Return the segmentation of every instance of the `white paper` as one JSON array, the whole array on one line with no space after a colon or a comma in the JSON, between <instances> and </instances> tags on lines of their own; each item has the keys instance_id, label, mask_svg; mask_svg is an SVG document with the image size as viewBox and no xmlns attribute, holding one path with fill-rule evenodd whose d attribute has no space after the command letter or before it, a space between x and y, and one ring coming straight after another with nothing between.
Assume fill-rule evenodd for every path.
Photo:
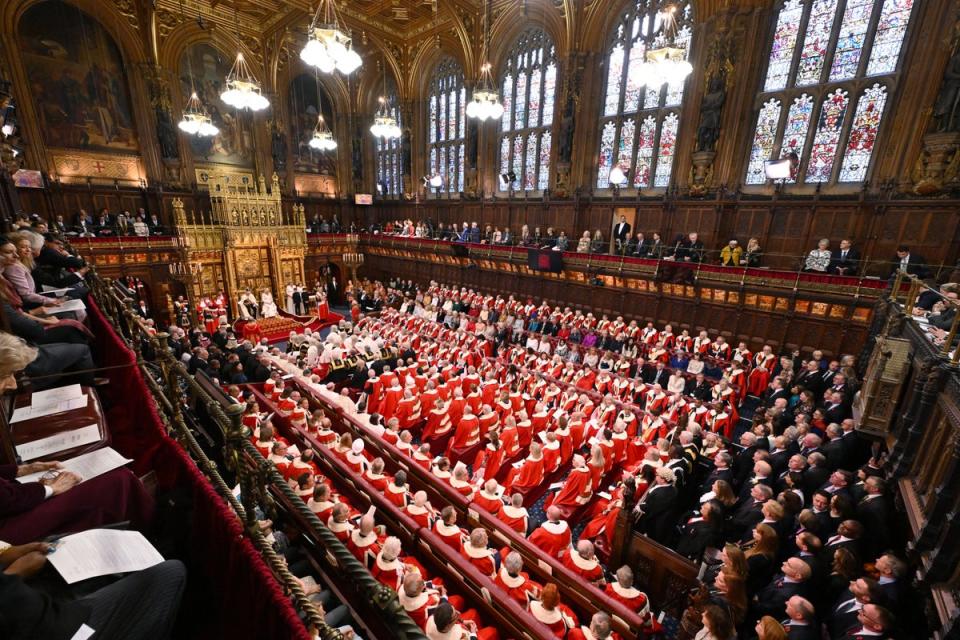
<instances>
[{"instance_id":1,"label":"white paper","mask_svg":"<svg viewBox=\"0 0 960 640\"><path fill-rule=\"evenodd\" d=\"M132 461L123 457L111 447L105 447L62 462L62 470L70 471L79 475L82 481L86 481L120 467ZM38 482L46 472L39 472L23 476L16 479L21 483Z\"/></svg>"},{"instance_id":2,"label":"white paper","mask_svg":"<svg viewBox=\"0 0 960 640\"><path fill-rule=\"evenodd\" d=\"M80 397L54 403L27 406L15 409L10 420L11 424L55 414L85 408L88 404L88 398L85 394Z\"/></svg>"},{"instance_id":3,"label":"white paper","mask_svg":"<svg viewBox=\"0 0 960 640\"><path fill-rule=\"evenodd\" d=\"M86 624L82 624L75 634L72 636L70 640L86 640L91 637L92 637L95 632L95 630L90 627Z\"/></svg>"},{"instance_id":4,"label":"white paper","mask_svg":"<svg viewBox=\"0 0 960 640\"><path fill-rule=\"evenodd\" d=\"M99 576L143 570L163 562L164 558L160 554L142 534L136 531L124 531L105 529L94 529L64 537L58 541L55 551L47 556L49 561L69 585L80 581Z\"/></svg>"},{"instance_id":5,"label":"white paper","mask_svg":"<svg viewBox=\"0 0 960 640\"><path fill-rule=\"evenodd\" d=\"M56 289L47 285L43 285L41 294L46 296L50 296L59 297L71 290L69 287L65 288L60 288Z\"/></svg>"},{"instance_id":6,"label":"white paper","mask_svg":"<svg viewBox=\"0 0 960 640\"><path fill-rule=\"evenodd\" d=\"M300 457L301 453L298 447L294 444L289 444L287 451L288 455L295 457Z\"/></svg>"},{"instance_id":7,"label":"white paper","mask_svg":"<svg viewBox=\"0 0 960 640\"><path fill-rule=\"evenodd\" d=\"M88 426L57 434L16 446L16 452L24 462L95 442L100 439L100 432L97 423Z\"/></svg>"},{"instance_id":8,"label":"white paper","mask_svg":"<svg viewBox=\"0 0 960 640\"><path fill-rule=\"evenodd\" d=\"M48 307L44 307L44 310L49 314L56 315L80 311L84 311L86 308L84 302L78 299L72 299L74 300L69 300L58 306Z\"/></svg>"},{"instance_id":9,"label":"white paper","mask_svg":"<svg viewBox=\"0 0 960 640\"><path fill-rule=\"evenodd\" d=\"M34 392L31 397L31 406L36 406L44 404L55 404L59 402L81 397L83 393L80 383L42 391Z\"/></svg>"}]
</instances>

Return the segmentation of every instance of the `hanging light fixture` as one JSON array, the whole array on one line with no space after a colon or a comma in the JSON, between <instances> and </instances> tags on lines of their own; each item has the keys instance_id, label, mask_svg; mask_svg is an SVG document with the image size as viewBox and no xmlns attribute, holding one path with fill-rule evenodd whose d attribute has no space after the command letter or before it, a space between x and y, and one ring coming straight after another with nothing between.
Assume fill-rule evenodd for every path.
<instances>
[{"instance_id":1,"label":"hanging light fixture","mask_svg":"<svg viewBox=\"0 0 960 640\"><path fill-rule=\"evenodd\" d=\"M269 101L263 96L260 84L249 69L242 52L238 51L237 56L230 71L226 77L226 86L220 97L227 104L237 109L248 109L252 111L259 111L269 107ZM238 45L241 41L239 30L238 12L235 4L235 28Z\"/></svg>"},{"instance_id":2,"label":"hanging light fixture","mask_svg":"<svg viewBox=\"0 0 960 640\"><path fill-rule=\"evenodd\" d=\"M322 100L322 94L319 79L315 73L315 79L317 90L317 106L318 120L311 138L308 143L308 147L322 152L331 151L337 148L337 144L332 132L327 126L323 117Z\"/></svg>"},{"instance_id":3,"label":"hanging light fixture","mask_svg":"<svg viewBox=\"0 0 960 640\"><path fill-rule=\"evenodd\" d=\"M396 120L389 112L386 95L386 79L385 56L383 62L383 93L379 98L379 107L374 119L374 123L370 128L371 133L376 137L386 140L393 140L401 137L402 132Z\"/></svg>"},{"instance_id":4,"label":"hanging light fixture","mask_svg":"<svg viewBox=\"0 0 960 640\"><path fill-rule=\"evenodd\" d=\"M238 52L237 57L226 79L226 88L220 97L227 104L238 109L248 109L252 111L259 111L269 107L269 101L262 95L260 84L251 73L242 53Z\"/></svg>"},{"instance_id":5,"label":"hanging light fixture","mask_svg":"<svg viewBox=\"0 0 960 640\"><path fill-rule=\"evenodd\" d=\"M504 112L504 108L499 99L499 94L494 87L491 71L491 64L485 61L481 68L481 72L478 84L472 94L472 98L466 107L466 115L471 118L477 119L482 122L489 119L496 120L500 119ZM489 20L490 6L488 1L485 6L484 21L484 37L482 53L482 59L486 60L489 48Z\"/></svg>"},{"instance_id":6,"label":"hanging light fixture","mask_svg":"<svg viewBox=\"0 0 960 640\"><path fill-rule=\"evenodd\" d=\"M210 116L200 101L196 92L193 91L182 115L182 118L178 124L179 129L190 135L195 135L201 137L210 137L215 136L219 133L219 129L213 124Z\"/></svg>"},{"instance_id":7,"label":"hanging light fixture","mask_svg":"<svg viewBox=\"0 0 960 640\"><path fill-rule=\"evenodd\" d=\"M326 125L322 113L318 115L318 120L311 139L307 144L313 149L324 152L333 150L337 148L337 143L334 138L332 133Z\"/></svg>"},{"instance_id":8,"label":"hanging light fixture","mask_svg":"<svg viewBox=\"0 0 960 640\"><path fill-rule=\"evenodd\" d=\"M200 137L211 137L218 134L219 130L213 123L210 115L200 100L196 91L194 77L192 73L192 61L189 52L187 54L188 72L190 80L191 94L178 124L178 128L189 135L194 135ZM184 18L183 2L181 0L180 5L181 18Z\"/></svg>"},{"instance_id":9,"label":"hanging light fixture","mask_svg":"<svg viewBox=\"0 0 960 640\"><path fill-rule=\"evenodd\" d=\"M303 61L325 73L333 73L336 69L347 76L362 66L362 60L352 47L351 37L341 30L334 0L321 0L308 29L308 42L301 51L300 56Z\"/></svg>"},{"instance_id":10,"label":"hanging light fixture","mask_svg":"<svg viewBox=\"0 0 960 640\"><path fill-rule=\"evenodd\" d=\"M645 56L646 62L641 66L639 82L649 87L658 87L666 83L675 86L681 84L692 71L692 66L687 59L686 49L676 44L677 29L676 6L669 6L657 14L657 21L661 30L654 42L654 48L647 51Z\"/></svg>"}]
</instances>

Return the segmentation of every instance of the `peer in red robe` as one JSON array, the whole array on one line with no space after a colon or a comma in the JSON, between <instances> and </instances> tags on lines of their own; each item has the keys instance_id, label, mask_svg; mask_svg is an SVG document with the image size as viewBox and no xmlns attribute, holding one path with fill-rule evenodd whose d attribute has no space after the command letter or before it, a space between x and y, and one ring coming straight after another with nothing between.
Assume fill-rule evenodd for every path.
<instances>
[{"instance_id":1,"label":"peer in red robe","mask_svg":"<svg viewBox=\"0 0 960 640\"><path fill-rule=\"evenodd\" d=\"M531 580L526 572L521 571L514 575L508 572L507 565L511 563L506 559L497 574L494 583L522 607L526 608L531 600L539 597L541 586Z\"/></svg>"},{"instance_id":2,"label":"peer in red robe","mask_svg":"<svg viewBox=\"0 0 960 640\"><path fill-rule=\"evenodd\" d=\"M572 535L568 522L561 520L561 512L556 506L547 507L546 515L548 519L530 534L528 540L551 557L558 558L561 552L569 548L571 543Z\"/></svg>"},{"instance_id":3,"label":"peer in red robe","mask_svg":"<svg viewBox=\"0 0 960 640\"><path fill-rule=\"evenodd\" d=\"M565 550L561 556L561 560L562 564L576 574L580 576L583 580L592 584L598 584L602 583L604 578L603 569L594 554L593 544L587 540L579 541L576 549L570 548Z\"/></svg>"},{"instance_id":4,"label":"peer in red robe","mask_svg":"<svg viewBox=\"0 0 960 640\"><path fill-rule=\"evenodd\" d=\"M483 489L477 493L474 499L474 503L493 515L498 515L504 505L499 493L499 486L496 480L492 479L487 481Z\"/></svg>"},{"instance_id":5,"label":"peer in red robe","mask_svg":"<svg viewBox=\"0 0 960 640\"><path fill-rule=\"evenodd\" d=\"M544 460L540 445L536 443L531 443L530 448L530 455L522 462L517 467L516 465L511 469L509 474L505 483L507 490L511 492L515 490L528 490L541 484L544 478Z\"/></svg>"},{"instance_id":6,"label":"peer in red robe","mask_svg":"<svg viewBox=\"0 0 960 640\"><path fill-rule=\"evenodd\" d=\"M573 509L579 508L589 502L593 494L591 474L582 455L576 454L573 459L573 467L559 492L551 494L546 501L545 506L553 505L564 508Z\"/></svg>"},{"instance_id":7,"label":"peer in red robe","mask_svg":"<svg viewBox=\"0 0 960 640\"><path fill-rule=\"evenodd\" d=\"M529 515L527 511L523 506L522 498L515 503L505 504L498 514L498 518L502 521L512 530L520 534L526 536L529 524Z\"/></svg>"},{"instance_id":8,"label":"peer in red robe","mask_svg":"<svg viewBox=\"0 0 960 640\"><path fill-rule=\"evenodd\" d=\"M471 534L470 538L463 544L462 553L467 560L484 575L494 579L497 570L496 555L496 551L486 546L486 532L481 529L475 529ZM483 532L482 540L483 544L476 544L481 537L477 532Z\"/></svg>"},{"instance_id":9,"label":"peer in red robe","mask_svg":"<svg viewBox=\"0 0 960 640\"><path fill-rule=\"evenodd\" d=\"M559 603L559 597L550 595L552 586L554 594L557 586L552 583L545 586L540 600L531 600L528 609L535 619L550 628L556 638L566 638L568 632L578 626L578 621L574 613L565 605Z\"/></svg>"}]
</instances>

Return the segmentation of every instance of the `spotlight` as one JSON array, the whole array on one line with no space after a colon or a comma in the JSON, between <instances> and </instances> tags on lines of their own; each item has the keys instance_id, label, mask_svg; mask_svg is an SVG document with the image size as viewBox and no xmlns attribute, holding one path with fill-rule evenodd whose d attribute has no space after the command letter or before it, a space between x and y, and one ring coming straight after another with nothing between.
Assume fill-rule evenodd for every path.
<instances>
[{"instance_id":1,"label":"spotlight","mask_svg":"<svg viewBox=\"0 0 960 640\"><path fill-rule=\"evenodd\" d=\"M443 186L443 179L440 174L436 174L430 178L429 182L430 186L435 188L439 188Z\"/></svg>"}]
</instances>

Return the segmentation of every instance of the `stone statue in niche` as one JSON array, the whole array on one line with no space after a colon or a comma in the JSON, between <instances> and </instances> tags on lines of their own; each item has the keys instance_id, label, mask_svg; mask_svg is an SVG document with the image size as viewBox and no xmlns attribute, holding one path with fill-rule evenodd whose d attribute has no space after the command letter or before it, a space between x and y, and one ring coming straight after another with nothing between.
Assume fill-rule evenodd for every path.
<instances>
[{"instance_id":1,"label":"stone statue in niche","mask_svg":"<svg viewBox=\"0 0 960 640\"><path fill-rule=\"evenodd\" d=\"M714 151L718 140L721 126L721 117L726 95L726 78L724 72L720 71L713 74L708 81L707 90L701 102L700 117L700 122L697 134L697 151Z\"/></svg>"},{"instance_id":2,"label":"stone statue in niche","mask_svg":"<svg viewBox=\"0 0 960 640\"><path fill-rule=\"evenodd\" d=\"M411 134L410 129L404 129L401 141L401 171L404 176L412 176L412 162L411 139Z\"/></svg>"},{"instance_id":3,"label":"stone statue in niche","mask_svg":"<svg viewBox=\"0 0 960 640\"><path fill-rule=\"evenodd\" d=\"M575 117L576 99L572 92L568 96L560 124L559 135L558 162L563 163L570 163L572 155L572 147L575 124Z\"/></svg>"},{"instance_id":4,"label":"stone statue in niche","mask_svg":"<svg viewBox=\"0 0 960 640\"><path fill-rule=\"evenodd\" d=\"M936 132L953 132L960 131L960 44L954 48L954 52L947 64L944 74L940 90L935 103L932 115L936 123Z\"/></svg>"},{"instance_id":5,"label":"stone statue in niche","mask_svg":"<svg viewBox=\"0 0 960 640\"><path fill-rule=\"evenodd\" d=\"M466 168L473 168L477 166L478 132L478 127L475 119L469 119L467 123L466 135L465 164Z\"/></svg>"},{"instance_id":6,"label":"stone statue in niche","mask_svg":"<svg viewBox=\"0 0 960 640\"><path fill-rule=\"evenodd\" d=\"M178 159L179 155L177 143L177 133L168 110L159 105L155 108L157 127L157 134L162 157L164 159Z\"/></svg>"},{"instance_id":7,"label":"stone statue in niche","mask_svg":"<svg viewBox=\"0 0 960 640\"><path fill-rule=\"evenodd\" d=\"M362 144L362 132L358 126L357 132L352 141L352 167L353 177L355 181L361 181L363 177Z\"/></svg>"},{"instance_id":8,"label":"stone statue in niche","mask_svg":"<svg viewBox=\"0 0 960 640\"><path fill-rule=\"evenodd\" d=\"M281 172L285 170L287 155L287 146L286 137L278 123L274 121L271 126L271 153L275 172Z\"/></svg>"}]
</instances>

